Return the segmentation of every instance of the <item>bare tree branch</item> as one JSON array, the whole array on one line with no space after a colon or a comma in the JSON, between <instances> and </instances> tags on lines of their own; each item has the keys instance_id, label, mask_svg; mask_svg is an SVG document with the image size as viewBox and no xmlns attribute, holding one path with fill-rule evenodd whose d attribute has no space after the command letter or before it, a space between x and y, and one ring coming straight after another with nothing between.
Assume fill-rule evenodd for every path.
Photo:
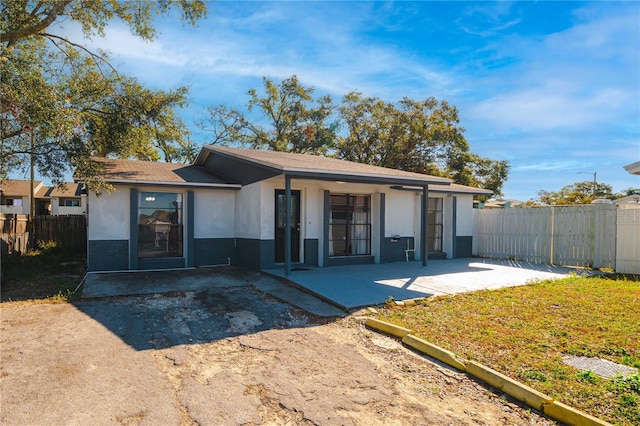
<instances>
[{"instance_id":1,"label":"bare tree branch","mask_svg":"<svg viewBox=\"0 0 640 426\"><path fill-rule=\"evenodd\" d=\"M40 33L36 35L44 37L48 39L62 52L70 59L71 59L65 50L61 48L58 44L54 39L56 39L81 50L88 54L92 59L98 69L103 76L105 75L99 63L99 61L109 66L115 75L119 77L117 70L112 66L110 62L103 57L92 52L83 46L73 42L63 37L56 35L48 33Z\"/></svg>"}]
</instances>

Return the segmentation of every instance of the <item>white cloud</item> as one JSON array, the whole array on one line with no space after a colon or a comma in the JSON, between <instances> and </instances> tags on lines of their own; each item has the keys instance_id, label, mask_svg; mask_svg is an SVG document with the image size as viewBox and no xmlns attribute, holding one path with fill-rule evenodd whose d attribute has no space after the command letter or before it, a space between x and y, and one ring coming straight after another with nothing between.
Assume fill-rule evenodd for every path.
<instances>
[{"instance_id":1,"label":"white cloud","mask_svg":"<svg viewBox=\"0 0 640 426\"><path fill-rule=\"evenodd\" d=\"M605 123L609 125L621 122L627 122L640 114L638 74L640 42L636 15L626 13L624 9L614 9L609 15L579 14L590 19L561 32L554 33L543 39L514 37L508 37L485 48L493 52L492 58L512 61L513 65L496 70L478 81L479 88L476 93L480 99L471 107L470 115L473 119L488 122L500 129L518 129L522 131L547 131L559 128L585 130Z\"/></svg>"}]
</instances>

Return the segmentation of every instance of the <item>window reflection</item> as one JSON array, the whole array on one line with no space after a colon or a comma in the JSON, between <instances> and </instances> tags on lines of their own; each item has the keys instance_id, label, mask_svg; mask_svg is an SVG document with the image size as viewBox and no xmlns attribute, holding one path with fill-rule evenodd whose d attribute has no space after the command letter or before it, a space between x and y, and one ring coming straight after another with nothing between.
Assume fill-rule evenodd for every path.
<instances>
[{"instance_id":1,"label":"window reflection","mask_svg":"<svg viewBox=\"0 0 640 426\"><path fill-rule=\"evenodd\" d=\"M181 193L141 192L139 197L138 220L138 257L143 258L176 257L183 257L183 197Z\"/></svg>"}]
</instances>

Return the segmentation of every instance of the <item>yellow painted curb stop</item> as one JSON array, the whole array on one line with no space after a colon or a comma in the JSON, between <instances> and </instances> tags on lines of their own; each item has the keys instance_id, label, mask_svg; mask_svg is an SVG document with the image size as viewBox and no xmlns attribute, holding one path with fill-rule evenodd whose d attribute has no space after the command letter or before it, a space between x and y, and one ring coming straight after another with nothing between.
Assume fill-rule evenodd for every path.
<instances>
[{"instance_id":1,"label":"yellow painted curb stop","mask_svg":"<svg viewBox=\"0 0 640 426\"><path fill-rule=\"evenodd\" d=\"M552 402L544 405L544 413L550 417L565 423L578 426L612 426L611 424L595 417L580 411L557 401Z\"/></svg>"},{"instance_id":2,"label":"yellow painted curb stop","mask_svg":"<svg viewBox=\"0 0 640 426\"><path fill-rule=\"evenodd\" d=\"M406 334L402 340L402 343L445 363L459 370L464 372L466 368L465 364L456 358L456 356L451 352L424 340L418 338L410 334Z\"/></svg>"},{"instance_id":3,"label":"yellow painted curb stop","mask_svg":"<svg viewBox=\"0 0 640 426\"><path fill-rule=\"evenodd\" d=\"M495 388L499 389L518 400L524 402L530 406L542 411L544 405L553 402L552 398L525 385L514 380L509 377L476 362L472 361L467 361L467 365L466 372L471 375L487 383Z\"/></svg>"},{"instance_id":4,"label":"yellow painted curb stop","mask_svg":"<svg viewBox=\"0 0 640 426\"><path fill-rule=\"evenodd\" d=\"M554 400L550 397L533 389L481 364L470 360L464 361L457 358L454 353L415 336L411 334L412 330L369 317L364 324L368 327L402 339L402 343L423 353L433 358L443 362L484 382L525 403L534 408L544 412L544 414L554 419L570 425L581 426L614 426L609 423Z\"/></svg>"},{"instance_id":5,"label":"yellow painted curb stop","mask_svg":"<svg viewBox=\"0 0 640 426\"><path fill-rule=\"evenodd\" d=\"M388 323L386 322L371 318L368 318L365 323L366 326L399 338L401 339L412 331L409 329Z\"/></svg>"}]
</instances>

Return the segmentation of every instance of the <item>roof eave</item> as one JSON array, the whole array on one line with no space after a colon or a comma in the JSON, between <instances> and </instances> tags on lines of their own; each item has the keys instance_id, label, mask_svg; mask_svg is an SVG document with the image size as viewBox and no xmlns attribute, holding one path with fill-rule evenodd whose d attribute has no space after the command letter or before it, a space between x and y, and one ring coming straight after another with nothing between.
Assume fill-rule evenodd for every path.
<instances>
[{"instance_id":1,"label":"roof eave","mask_svg":"<svg viewBox=\"0 0 640 426\"><path fill-rule=\"evenodd\" d=\"M187 187L202 188L232 189L233 190L241 189L242 185L238 184L209 183L197 182L181 182L159 181L133 180L116 179L105 179L105 181L111 184L126 185L134 185L157 186Z\"/></svg>"},{"instance_id":2,"label":"roof eave","mask_svg":"<svg viewBox=\"0 0 640 426\"><path fill-rule=\"evenodd\" d=\"M450 186L439 185L435 185L430 185L428 189L430 193L431 192L443 193L452 194L459 194L482 195L490 195L494 192L489 190L478 188L458 188ZM400 187L392 187L392 189L408 191L420 191L423 189L419 187L402 186Z\"/></svg>"},{"instance_id":3,"label":"roof eave","mask_svg":"<svg viewBox=\"0 0 640 426\"><path fill-rule=\"evenodd\" d=\"M356 183L371 184L402 185L412 185L423 186L433 184L444 185L448 185L449 181L435 180L426 178L422 179L398 176L376 175L320 171L310 171L294 170L288 169L281 173L292 178L329 181Z\"/></svg>"}]
</instances>

